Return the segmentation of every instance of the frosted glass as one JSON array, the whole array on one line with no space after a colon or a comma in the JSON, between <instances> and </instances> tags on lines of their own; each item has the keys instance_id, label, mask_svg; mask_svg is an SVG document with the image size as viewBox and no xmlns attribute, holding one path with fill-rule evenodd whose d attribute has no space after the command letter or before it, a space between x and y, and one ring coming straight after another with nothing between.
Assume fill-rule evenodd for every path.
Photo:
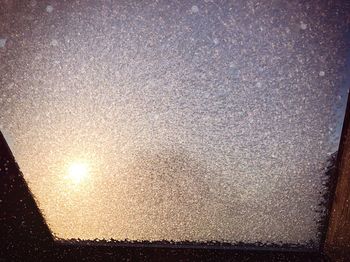
<instances>
[{"instance_id":1,"label":"frosted glass","mask_svg":"<svg viewBox=\"0 0 350 262\"><path fill-rule=\"evenodd\" d=\"M4 134L51 230L57 238L195 241L215 241L252 243L299 244L318 243L320 236L319 225L324 215L323 196L327 192L325 171L331 154L337 151L347 93L341 78L346 48L342 33L344 29L341 10L336 12L328 6L275 1L269 5L255 1L208 1L201 1L85 1L51 1L50 5L32 1L8 7L8 11L0 16L0 129Z\"/></svg>"}]
</instances>

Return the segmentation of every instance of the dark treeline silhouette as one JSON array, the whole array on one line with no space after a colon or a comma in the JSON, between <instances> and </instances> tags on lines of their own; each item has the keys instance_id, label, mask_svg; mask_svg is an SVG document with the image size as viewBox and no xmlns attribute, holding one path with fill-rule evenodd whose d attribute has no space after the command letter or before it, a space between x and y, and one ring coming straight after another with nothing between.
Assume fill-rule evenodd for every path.
<instances>
[{"instance_id":1,"label":"dark treeline silhouette","mask_svg":"<svg viewBox=\"0 0 350 262\"><path fill-rule=\"evenodd\" d=\"M26 183L2 134L0 132L0 229L0 253L0 259L10 256L12 260L17 261L24 257L27 259L38 257L45 258L45 251L52 249L53 241L52 235Z\"/></svg>"}]
</instances>

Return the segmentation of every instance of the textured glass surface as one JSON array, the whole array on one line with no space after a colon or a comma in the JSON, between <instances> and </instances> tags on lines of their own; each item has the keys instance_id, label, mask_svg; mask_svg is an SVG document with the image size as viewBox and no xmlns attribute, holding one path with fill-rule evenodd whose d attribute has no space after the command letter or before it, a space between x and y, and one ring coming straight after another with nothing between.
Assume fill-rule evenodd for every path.
<instances>
[{"instance_id":1,"label":"textured glass surface","mask_svg":"<svg viewBox=\"0 0 350 262\"><path fill-rule=\"evenodd\" d=\"M319 226L324 210L320 204L327 189L325 172L330 155L337 151L347 92L342 86L341 72L345 62L344 21L341 7L323 2L310 5L289 1L221 1L208 0L204 1L100 1L19 1L15 4L5 0L0 19L0 129L4 134L51 230L59 238L138 240L208 241L282 243L304 244L319 241Z\"/></svg>"}]
</instances>

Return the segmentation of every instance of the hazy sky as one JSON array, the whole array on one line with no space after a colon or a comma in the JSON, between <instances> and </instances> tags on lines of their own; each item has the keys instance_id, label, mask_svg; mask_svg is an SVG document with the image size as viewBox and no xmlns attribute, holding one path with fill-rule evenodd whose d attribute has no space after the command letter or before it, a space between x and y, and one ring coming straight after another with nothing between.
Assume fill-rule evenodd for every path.
<instances>
[{"instance_id":1,"label":"hazy sky","mask_svg":"<svg viewBox=\"0 0 350 262\"><path fill-rule=\"evenodd\" d=\"M346 51L344 37L343 10L323 3L310 5L277 1L269 5L259 1L106 1L102 4L93 1L45 2L32 1L13 6L1 17L0 30L0 128L9 142L22 171L53 233L60 238L155 240L173 240L294 243L304 244L311 240L318 242L318 225L322 209L318 206L326 189L324 171L327 159L337 148L347 92L341 79Z\"/></svg>"}]
</instances>

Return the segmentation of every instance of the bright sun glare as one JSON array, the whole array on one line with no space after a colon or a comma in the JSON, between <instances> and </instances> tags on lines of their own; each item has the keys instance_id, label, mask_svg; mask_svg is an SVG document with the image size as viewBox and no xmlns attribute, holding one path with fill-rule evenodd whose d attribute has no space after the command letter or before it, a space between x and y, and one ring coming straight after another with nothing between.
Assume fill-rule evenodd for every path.
<instances>
[{"instance_id":1,"label":"bright sun glare","mask_svg":"<svg viewBox=\"0 0 350 262\"><path fill-rule=\"evenodd\" d=\"M85 180L88 175L89 172L88 167L86 164L82 163L73 163L69 166L68 171L68 177L74 184L78 184Z\"/></svg>"}]
</instances>

